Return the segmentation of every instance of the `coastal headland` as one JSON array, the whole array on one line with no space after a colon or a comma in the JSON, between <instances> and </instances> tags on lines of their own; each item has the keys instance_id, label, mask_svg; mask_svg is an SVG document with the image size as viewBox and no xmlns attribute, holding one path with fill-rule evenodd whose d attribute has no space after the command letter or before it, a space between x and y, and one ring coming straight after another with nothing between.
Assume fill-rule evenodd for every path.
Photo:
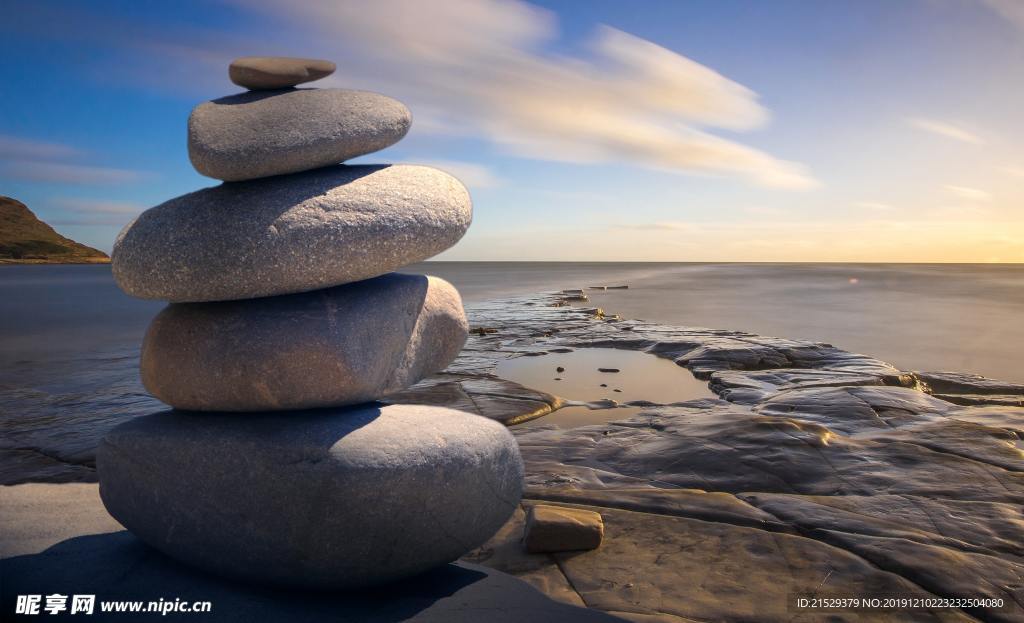
<instances>
[{"instance_id":1,"label":"coastal headland","mask_svg":"<svg viewBox=\"0 0 1024 623\"><path fill-rule=\"evenodd\" d=\"M24 204L10 197L0 196L0 264L82 264L109 263L110 259L105 253L72 240L59 234L49 225L42 221Z\"/></svg>"}]
</instances>

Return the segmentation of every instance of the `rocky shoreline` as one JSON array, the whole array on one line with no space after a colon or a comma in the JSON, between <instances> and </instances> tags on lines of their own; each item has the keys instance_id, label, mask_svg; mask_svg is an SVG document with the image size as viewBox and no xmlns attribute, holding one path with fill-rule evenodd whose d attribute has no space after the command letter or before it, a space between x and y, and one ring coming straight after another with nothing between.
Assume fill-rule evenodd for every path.
<instances>
[{"instance_id":1,"label":"rocky shoreline","mask_svg":"<svg viewBox=\"0 0 1024 623\"><path fill-rule=\"evenodd\" d=\"M553 598L639 621L817 620L818 614L793 610L793 596L901 595L1003 599L1002 607L915 610L915 620L1024 620L1024 464L1019 437L1024 433L1024 386L964 374L902 371L884 362L827 345L724 330L673 327L607 316L599 309L568 306L557 293L467 305L471 331L466 347L446 370L388 398L389 402L446 406L483 415L512 426L527 470L524 502L513 518L494 538L465 559L523 578ZM564 399L497 378L493 373L501 359L590 347L637 349L672 360L708 382L718 398L664 405L640 401L640 415L599 425L559 430L542 419L567 403ZM599 549L582 553L526 554L519 543L526 509L539 501L596 510L605 518L605 542ZM867 611L844 615L835 620L906 620L905 612Z\"/></svg>"},{"instance_id":2,"label":"rocky shoreline","mask_svg":"<svg viewBox=\"0 0 1024 623\"><path fill-rule=\"evenodd\" d=\"M494 353L523 356L566 348L607 347L642 350L672 360L706 380L719 398L668 405L648 404L638 416L611 423L566 430L542 426L515 429L528 474L524 507L541 500L601 510L606 524L605 546L589 553L528 556L515 546L522 527L511 524L472 559L520 575L571 601L638 620L794 620L793 595L842 596L873 594L1003 599L1001 608L915 610L915 620L1022 620L1024 561L1024 456L1019 438L1024 430L1024 387L967 374L902 371L871 357L849 353L829 345L719 330L681 328L607 318L599 309L563 308L557 296L536 298L529 322L497 303L472 319L495 331L477 332L449 371L493 369ZM858 620L907 620L898 612L857 612Z\"/></svg>"}]
</instances>

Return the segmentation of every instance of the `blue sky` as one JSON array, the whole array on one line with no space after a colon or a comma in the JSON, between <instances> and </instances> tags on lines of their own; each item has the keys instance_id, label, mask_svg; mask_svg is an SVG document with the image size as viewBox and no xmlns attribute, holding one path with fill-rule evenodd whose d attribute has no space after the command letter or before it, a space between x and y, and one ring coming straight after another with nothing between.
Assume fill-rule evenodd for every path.
<instances>
[{"instance_id":1,"label":"blue sky","mask_svg":"<svg viewBox=\"0 0 1024 623\"><path fill-rule=\"evenodd\" d=\"M235 56L275 54L326 58L338 62L338 73L315 86L373 89L403 100L414 112L413 129L404 141L361 162L426 162L462 177L474 196L475 222L465 239L442 259L757 261L1024 261L1024 0L920 0L580 2L469 1L289 2L282 0L232 0L228 2L7 2L0 10L0 70L5 88L0 103L0 193L18 198L65 235L108 251L118 230L138 211L215 182L194 172L187 159L185 127L192 106L239 90L227 80L227 65Z\"/></svg>"}]
</instances>

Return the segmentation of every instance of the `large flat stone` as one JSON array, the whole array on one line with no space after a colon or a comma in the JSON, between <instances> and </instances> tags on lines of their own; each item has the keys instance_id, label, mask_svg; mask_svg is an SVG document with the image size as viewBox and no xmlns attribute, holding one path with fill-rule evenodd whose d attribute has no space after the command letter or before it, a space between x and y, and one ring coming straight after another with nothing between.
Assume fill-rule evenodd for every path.
<instances>
[{"instance_id":1,"label":"large flat stone","mask_svg":"<svg viewBox=\"0 0 1024 623\"><path fill-rule=\"evenodd\" d=\"M466 338L467 324L458 292L444 280L420 275L395 274L315 292L251 300L210 303L171 304L157 316L146 333L141 356L141 376L146 389L160 400L178 409L206 411L258 411L326 407L363 403L403 389L444 368L456 357Z\"/></svg>"},{"instance_id":2,"label":"large flat stone","mask_svg":"<svg viewBox=\"0 0 1024 623\"><path fill-rule=\"evenodd\" d=\"M243 57L233 60L229 66L229 77L233 83L253 90L286 88L320 79L333 74L336 68L335 63L326 60L286 57Z\"/></svg>"},{"instance_id":3,"label":"large flat stone","mask_svg":"<svg viewBox=\"0 0 1024 623\"><path fill-rule=\"evenodd\" d=\"M201 104L192 111L188 124L188 148L192 165L203 175L226 181L239 181L303 171L335 164L383 149L401 140L411 125L411 114L403 104L386 96L370 92L334 89L290 89L277 91L253 91L221 98Z\"/></svg>"},{"instance_id":4,"label":"large flat stone","mask_svg":"<svg viewBox=\"0 0 1024 623\"><path fill-rule=\"evenodd\" d=\"M176 302L194 302L254 298L320 289L377 276L436 255L458 242L473 220L469 194L456 178L429 167L397 165L393 166L338 166L296 175L214 187L181 196L146 211L121 232L112 251L112 270L119 287L132 296Z\"/></svg>"},{"instance_id":5,"label":"large flat stone","mask_svg":"<svg viewBox=\"0 0 1024 623\"><path fill-rule=\"evenodd\" d=\"M523 431L517 435L527 467L527 484L531 489L569 485L585 489L635 489L642 486L684 488L731 493L756 492L827 496L898 494L937 498L1021 504L1024 500L1024 463L1019 459L1013 469L1006 469L1010 454L997 444L1006 442L1006 437L992 431L990 444L980 445L972 456L948 451L957 448L948 435L936 434L932 442L909 435L879 438L846 436L821 425L800 419L797 411L786 417L760 416L734 406L708 401L694 402L690 406L656 407L629 419L572 429ZM959 431L979 436L980 425Z\"/></svg>"},{"instance_id":6,"label":"large flat stone","mask_svg":"<svg viewBox=\"0 0 1024 623\"><path fill-rule=\"evenodd\" d=\"M919 609L914 611L833 609L827 612L796 608L796 597L814 595L820 598L891 595L926 598L934 595L902 577L835 546L806 537L717 522L584 505L581 510L600 511L606 528L602 547L589 551L531 555L520 544L524 531L523 513L519 512L493 538L466 559L515 575L568 603L574 598L589 606L632 621L683 622L697 621L750 622L833 621L974 621L957 609Z\"/></svg>"},{"instance_id":7,"label":"large flat stone","mask_svg":"<svg viewBox=\"0 0 1024 623\"><path fill-rule=\"evenodd\" d=\"M413 575L454 560L487 540L515 510L520 498L524 471L515 440L501 423L450 409L409 405L371 405L345 410L240 415L163 412L139 418L115 428L104 438L97 456L101 499L111 515L142 540L174 558L216 574L273 585L319 588L350 588L380 584Z\"/></svg>"}]
</instances>

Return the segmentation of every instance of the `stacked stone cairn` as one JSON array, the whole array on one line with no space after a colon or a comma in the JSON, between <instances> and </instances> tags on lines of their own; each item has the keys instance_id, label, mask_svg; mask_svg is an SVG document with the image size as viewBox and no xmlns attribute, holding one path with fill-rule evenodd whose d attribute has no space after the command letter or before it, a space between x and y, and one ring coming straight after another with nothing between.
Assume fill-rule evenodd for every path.
<instances>
[{"instance_id":1,"label":"stacked stone cairn","mask_svg":"<svg viewBox=\"0 0 1024 623\"><path fill-rule=\"evenodd\" d=\"M175 198L145 212L119 234L111 259L118 285L131 296L169 301L149 327L141 351L141 376L146 389L175 410L135 418L113 429L102 442L97 458L101 497L110 514L146 543L176 559L214 573L247 581L302 588L347 589L390 582L453 561L489 538L515 510L521 495L523 468L515 440L502 425L479 416L441 407L373 402L444 369L463 347L469 329L458 292L441 278L392 272L446 250L460 239L471 223L471 198L457 179L430 167L337 164L396 144L410 128L411 114L401 103L377 93L293 87L332 74L333 62L287 58L244 58L231 63L230 78L250 91L200 104L190 115L188 131L189 156L197 171L225 183Z\"/></svg>"}]
</instances>

